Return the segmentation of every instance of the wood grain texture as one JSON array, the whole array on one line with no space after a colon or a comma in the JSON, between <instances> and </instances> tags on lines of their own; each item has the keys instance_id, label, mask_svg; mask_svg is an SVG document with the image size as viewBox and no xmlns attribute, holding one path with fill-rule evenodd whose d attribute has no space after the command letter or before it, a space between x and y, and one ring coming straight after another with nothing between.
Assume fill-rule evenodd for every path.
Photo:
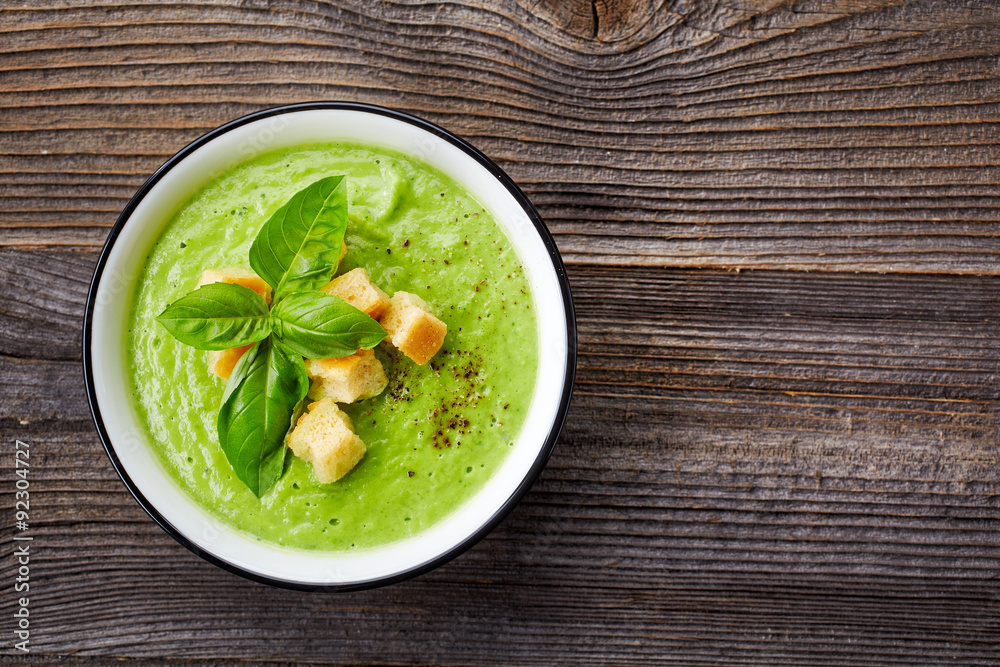
<instances>
[{"instance_id":1,"label":"wood grain texture","mask_svg":"<svg viewBox=\"0 0 1000 667\"><path fill-rule=\"evenodd\" d=\"M15 438L30 443L32 455L32 654L10 651L15 570L12 512L0 514L0 662L33 665L289 665L293 664L590 665L996 665L1000 660L1000 432L998 309L1000 282L1000 8L988 0L661 0L386 2L339 0L138 2L20 0L0 5L0 448L9 466ZM119 212L140 183L181 146L227 120L268 106L319 99L362 100L416 113L467 138L500 163L538 206L568 264L580 330L578 381L566 427L547 468L526 498L494 532L462 557L415 580L380 590L338 595L294 593L251 583L210 566L175 543L146 516L118 479L91 424L80 367L80 333L87 288L97 254ZM12 473L0 480L0 507L13 507Z\"/></svg>"},{"instance_id":2,"label":"wood grain texture","mask_svg":"<svg viewBox=\"0 0 1000 667\"><path fill-rule=\"evenodd\" d=\"M0 438L32 443L36 500L37 651L52 655L95 656L229 658L245 661L405 664L627 664L644 661L660 664L990 664L995 659L1000 620L996 574L1000 569L996 404L996 278L749 273L580 267L571 270L581 335L578 384L565 433L541 478L514 514L472 551L434 572L390 589L341 595L315 595L273 590L219 571L178 546L150 521L118 481L92 429L74 363L59 358L0 358L7 399L0 411ZM8 258L7 265L30 266L46 260L83 268L88 254L35 251ZM1 576L12 578L11 541L0 550ZM67 289L69 313L83 309L83 295ZM0 618L14 611L10 596L0 601ZM0 495L12 503L9 484Z\"/></svg>"},{"instance_id":3,"label":"wood grain texture","mask_svg":"<svg viewBox=\"0 0 1000 667\"><path fill-rule=\"evenodd\" d=\"M0 91L0 173L9 179L0 209L0 244L23 247L98 246L130 194L155 167L188 141L226 120L267 105L317 99L355 99L402 108L436 121L476 143L511 173L542 211L569 262L659 266L966 273L997 273L1000 183L998 61L1000 14L992 2L630 2L559 3L523 0L492 5L294 2L277 6L264 2L125 5L98 2L58 8L42 3L0 8Z\"/></svg>"}]
</instances>

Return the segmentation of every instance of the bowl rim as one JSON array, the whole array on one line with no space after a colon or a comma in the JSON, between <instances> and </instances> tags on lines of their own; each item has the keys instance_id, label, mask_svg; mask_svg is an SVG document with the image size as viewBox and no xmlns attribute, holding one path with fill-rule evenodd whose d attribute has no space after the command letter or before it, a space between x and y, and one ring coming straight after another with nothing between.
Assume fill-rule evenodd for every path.
<instances>
[{"instance_id":1,"label":"bowl rim","mask_svg":"<svg viewBox=\"0 0 1000 667\"><path fill-rule=\"evenodd\" d=\"M568 277L553 237L526 195L496 163L468 142L440 126L408 113L369 103L338 101L315 101L270 107L234 119L200 136L175 153L150 176L129 200L110 231L98 258L89 287L84 313L82 347L83 370L89 408L104 449L117 473L131 494L147 514L173 539L199 557L227 571L256 582L293 590L308 591L320 590L349 591L376 588L410 579L442 565L468 550L495 528L516 506L534 483L548 460L565 423L574 386L577 360L577 331L575 313ZM378 115L406 123L428 132L458 148L485 168L508 192L527 215L546 250L556 276L564 305L566 333L566 364L561 396L552 426L528 471L504 503L478 528L452 547L423 563L388 576L347 583L307 583L267 576L231 563L200 547L169 522L144 495L129 475L117 454L106 427L98 403L91 352L94 315L97 293L112 248L138 205L165 174L200 147L241 126L284 114L316 110L353 111Z\"/></svg>"}]
</instances>

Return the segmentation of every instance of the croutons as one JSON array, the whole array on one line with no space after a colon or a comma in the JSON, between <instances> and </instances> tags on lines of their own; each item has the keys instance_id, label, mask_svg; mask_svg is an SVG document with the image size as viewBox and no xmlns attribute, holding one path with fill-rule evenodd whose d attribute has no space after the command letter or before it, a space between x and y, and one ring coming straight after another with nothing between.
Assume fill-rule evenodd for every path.
<instances>
[{"instance_id":1,"label":"croutons","mask_svg":"<svg viewBox=\"0 0 1000 667\"><path fill-rule=\"evenodd\" d=\"M208 269L203 272L198 282L197 287L216 282L223 282L241 285L255 291L270 304L271 290L269 285L252 271L243 267L237 266L223 269ZM253 346L247 345L219 351L208 351L208 367L210 372L225 380L229 378L236 364L243 354Z\"/></svg>"},{"instance_id":2,"label":"croutons","mask_svg":"<svg viewBox=\"0 0 1000 667\"><path fill-rule=\"evenodd\" d=\"M334 279L320 290L336 296L375 319L379 318L389 305L390 301L388 295L370 280L364 268L356 268Z\"/></svg>"},{"instance_id":3,"label":"croutons","mask_svg":"<svg viewBox=\"0 0 1000 667\"><path fill-rule=\"evenodd\" d=\"M350 419L336 404L332 399L325 398L308 405L308 412L301 416L288 438L288 445L296 456L313 465L314 473L319 482L324 484L335 482L344 476L359 462L366 452L366 445L354 432Z\"/></svg>"},{"instance_id":4,"label":"croutons","mask_svg":"<svg viewBox=\"0 0 1000 667\"><path fill-rule=\"evenodd\" d=\"M442 346L448 327L430 312L427 304L419 297L410 293L399 291L392 296L389 306L379 320L380 325L388 332L391 343L404 354L419 365L425 365Z\"/></svg>"},{"instance_id":5,"label":"croutons","mask_svg":"<svg viewBox=\"0 0 1000 667\"><path fill-rule=\"evenodd\" d=\"M372 350L362 350L354 354L340 358L333 358L317 360L305 359L306 372L312 381L310 395L317 399L329 398L339 403L351 403L358 400L374 397L381 393L387 385L388 381L381 362L376 358Z\"/></svg>"}]
</instances>

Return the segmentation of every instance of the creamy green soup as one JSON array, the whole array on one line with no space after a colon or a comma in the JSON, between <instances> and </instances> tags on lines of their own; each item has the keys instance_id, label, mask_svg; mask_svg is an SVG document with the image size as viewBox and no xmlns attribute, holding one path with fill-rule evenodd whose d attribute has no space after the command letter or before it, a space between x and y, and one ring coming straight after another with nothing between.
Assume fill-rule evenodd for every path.
<instances>
[{"instance_id":1,"label":"creamy green soup","mask_svg":"<svg viewBox=\"0 0 1000 667\"><path fill-rule=\"evenodd\" d=\"M240 165L205 186L179 209L149 255L136 289L129 323L128 354L137 409L166 470L196 502L221 521L268 542L304 549L336 551L369 548L417 534L464 504L498 468L511 447L529 408L537 367L537 333L534 307L522 266L508 238L481 204L454 181L421 163L396 153L350 144L323 144L276 151ZM309 465L294 457L287 473L259 500L237 479L218 443L215 424L225 383L207 371L207 353L179 343L154 319L167 305L194 289L203 269L248 265L248 248L265 220L297 191L323 176L347 174L349 210L348 251L337 273L364 266L372 280L390 294L400 290L418 294L449 327L444 346L427 366L418 366L385 344L375 349L389 377L389 387L378 397L343 407L369 450L354 470L335 484L319 484Z\"/></svg>"}]
</instances>

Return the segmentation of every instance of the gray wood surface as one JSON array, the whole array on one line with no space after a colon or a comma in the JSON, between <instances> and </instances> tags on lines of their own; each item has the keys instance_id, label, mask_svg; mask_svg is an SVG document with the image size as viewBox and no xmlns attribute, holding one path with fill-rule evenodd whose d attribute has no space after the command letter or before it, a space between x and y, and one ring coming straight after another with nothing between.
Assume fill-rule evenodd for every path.
<instances>
[{"instance_id":1,"label":"gray wood surface","mask_svg":"<svg viewBox=\"0 0 1000 667\"><path fill-rule=\"evenodd\" d=\"M1000 5L990 0L664 0L386 2L304 0L188 3L14 0L0 7L0 461L0 661L36 665L242 665L331 664L1000 665L1000 424L998 420L1000 234ZM97 253L118 213L145 178L185 143L227 120L268 106L329 98L377 103L418 114L465 137L501 164L536 204L564 253L577 305L580 339L578 382L565 431L547 468L524 501L489 537L457 560L412 581L379 590L345 594L304 594L250 583L201 561L162 532L127 493L100 446L86 403L80 359L82 312ZM15 652L14 440L30 442L32 458L31 654Z\"/></svg>"}]
</instances>

